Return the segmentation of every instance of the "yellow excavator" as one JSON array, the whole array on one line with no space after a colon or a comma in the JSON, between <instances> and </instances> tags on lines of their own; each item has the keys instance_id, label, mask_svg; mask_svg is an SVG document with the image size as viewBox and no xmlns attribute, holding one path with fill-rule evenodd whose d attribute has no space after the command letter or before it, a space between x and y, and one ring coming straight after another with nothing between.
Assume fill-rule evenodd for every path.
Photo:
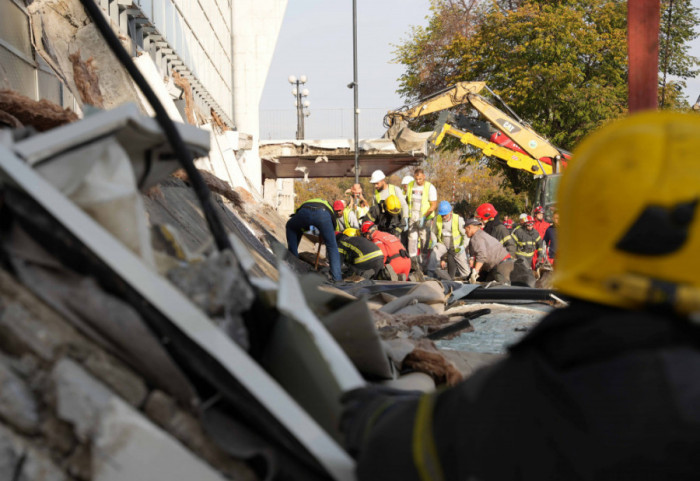
<instances>
[{"instance_id":1,"label":"yellow excavator","mask_svg":"<svg viewBox=\"0 0 700 481\"><path fill-rule=\"evenodd\" d=\"M549 211L555 204L555 195L560 173L570 157L570 153L556 147L525 124L509 106L483 82L460 82L409 105L388 112L384 119L384 124L388 128L387 137L393 139L398 148L426 141L439 145L447 135L458 138L461 143L480 149L483 155L498 159L512 168L523 170L541 177L539 197L540 203ZM441 112L435 131L429 134L413 132L407 125L412 120L436 112ZM458 114L449 110L461 105L470 106L479 116L467 116ZM479 94L485 90L509 112L499 109Z\"/></svg>"}]
</instances>

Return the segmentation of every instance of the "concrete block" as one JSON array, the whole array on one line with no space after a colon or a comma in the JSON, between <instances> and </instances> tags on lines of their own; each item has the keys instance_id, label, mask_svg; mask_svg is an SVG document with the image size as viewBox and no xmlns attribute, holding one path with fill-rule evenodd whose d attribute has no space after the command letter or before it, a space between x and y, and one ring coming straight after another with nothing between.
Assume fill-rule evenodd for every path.
<instances>
[{"instance_id":1,"label":"concrete block","mask_svg":"<svg viewBox=\"0 0 700 481\"><path fill-rule=\"evenodd\" d=\"M35 481L63 481L67 479L64 473L52 462L47 453L30 446L26 440L16 434L5 426L0 424L0 480Z\"/></svg>"},{"instance_id":2,"label":"concrete block","mask_svg":"<svg viewBox=\"0 0 700 481\"><path fill-rule=\"evenodd\" d=\"M223 477L176 441L173 437L156 426L113 393L72 360L62 359L55 365L52 376L56 391L56 410L60 418L72 423L79 438L90 444L92 475L92 481L120 481L126 479L146 479L150 481L196 480L205 481L223 481Z\"/></svg>"},{"instance_id":3,"label":"concrete block","mask_svg":"<svg viewBox=\"0 0 700 481\"><path fill-rule=\"evenodd\" d=\"M150 419L174 436L192 451L228 477L240 481L253 481L258 478L245 463L231 457L223 451L207 437L197 419L192 415L179 408L173 399L161 391L156 390L151 392L144 406L144 411Z\"/></svg>"},{"instance_id":4,"label":"concrete block","mask_svg":"<svg viewBox=\"0 0 700 481\"><path fill-rule=\"evenodd\" d=\"M2 347L12 354L20 355L29 350L43 360L48 361L52 359L61 339L51 335L51 331L48 325L40 321L21 305L17 303L9 303L0 316L0 332L3 338Z\"/></svg>"},{"instance_id":5,"label":"concrete block","mask_svg":"<svg viewBox=\"0 0 700 481\"><path fill-rule=\"evenodd\" d=\"M108 409L111 400L116 397L102 384L96 380L74 361L63 358L55 366L51 375L53 383L55 387L56 413L59 418L72 424L76 435L81 441L85 442L90 440L97 427L101 413Z\"/></svg>"},{"instance_id":6,"label":"concrete block","mask_svg":"<svg viewBox=\"0 0 700 481\"><path fill-rule=\"evenodd\" d=\"M19 431L31 434L37 431L39 421L39 417L36 399L31 391L22 379L13 372L7 365L0 363L0 417Z\"/></svg>"},{"instance_id":7,"label":"concrete block","mask_svg":"<svg viewBox=\"0 0 700 481\"><path fill-rule=\"evenodd\" d=\"M148 390L143 380L125 367L119 362L102 351L95 351L88 356L84 362L84 366L94 375L107 385L112 390L121 396L125 401L134 406L140 406L146 397Z\"/></svg>"}]
</instances>

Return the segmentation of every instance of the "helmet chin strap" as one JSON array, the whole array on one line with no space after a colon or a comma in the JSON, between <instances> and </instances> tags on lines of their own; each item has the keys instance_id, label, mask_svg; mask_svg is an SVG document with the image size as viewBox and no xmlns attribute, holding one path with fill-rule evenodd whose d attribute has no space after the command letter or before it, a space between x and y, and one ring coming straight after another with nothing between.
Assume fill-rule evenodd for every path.
<instances>
[{"instance_id":1,"label":"helmet chin strap","mask_svg":"<svg viewBox=\"0 0 700 481\"><path fill-rule=\"evenodd\" d=\"M700 288L685 284L678 284L649 277L641 274L629 273L611 277L606 283L606 287L622 297L644 305L652 307L669 308L681 315L688 316L693 323L700 324Z\"/></svg>"}]
</instances>

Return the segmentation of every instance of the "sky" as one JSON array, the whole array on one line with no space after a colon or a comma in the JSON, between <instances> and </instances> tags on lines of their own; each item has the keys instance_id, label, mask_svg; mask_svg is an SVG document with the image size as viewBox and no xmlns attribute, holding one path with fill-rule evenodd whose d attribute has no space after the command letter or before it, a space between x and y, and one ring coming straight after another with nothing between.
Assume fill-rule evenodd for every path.
<instances>
[{"instance_id":1,"label":"sky","mask_svg":"<svg viewBox=\"0 0 700 481\"><path fill-rule=\"evenodd\" d=\"M346 87L353 79L352 0L289 0L285 16L261 101L261 139L289 139L295 137L296 127L295 99L291 93L292 87L287 80L290 75L309 77L305 88L309 89L310 116L305 119L305 139L353 138L353 91ZM395 92L399 87L398 79L403 71L402 66L392 62L396 45L409 38L412 26L426 26L429 13L430 0L357 0L358 30L358 72L360 119L360 138L379 138L385 131L382 120L387 111L401 106L405 101ZM686 94L691 105L700 94L700 76L687 80ZM700 58L700 39L695 39L690 53ZM700 0L693 0L693 5L700 9Z\"/></svg>"},{"instance_id":2,"label":"sky","mask_svg":"<svg viewBox=\"0 0 700 481\"><path fill-rule=\"evenodd\" d=\"M353 113L354 93L346 86L353 81L353 23L352 0L289 0L285 16L261 101L261 139L294 138L296 130L295 99L291 93L292 87L287 80L290 75L306 75L311 115L306 119L305 132L306 139L333 138L353 138ZM383 133L382 119L388 110L400 107L404 102L396 92L403 67L392 62L395 45L408 37L413 24L426 26L430 0L357 0L358 62L358 89L360 113L360 138L379 138Z\"/></svg>"}]
</instances>

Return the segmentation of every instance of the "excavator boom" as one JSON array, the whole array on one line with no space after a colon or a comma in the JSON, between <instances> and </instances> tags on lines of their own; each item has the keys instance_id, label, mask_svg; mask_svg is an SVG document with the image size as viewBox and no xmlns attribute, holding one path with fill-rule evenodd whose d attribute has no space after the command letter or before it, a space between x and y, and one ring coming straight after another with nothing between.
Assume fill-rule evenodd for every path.
<instances>
[{"instance_id":1,"label":"excavator boom","mask_svg":"<svg viewBox=\"0 0 700 481\"><path fill-rule=\"evenodd\" d=\"M497 129L501 131L523 150L535 159L547 158L557 160L564 156L562 152L529 127L523 124L516 114L508 115L478 94L485 89L491 92L484 82L460 82L452 86L426 97L415 103L387 113L384 124L392 132L401 131L397 127L402 124L416 118L433 113L447 110L460 105L469 105L485 118ZM501 98L494 94L497 99Z\"/></svg>"},{"instance_id":2,"label":"excavator boom","mask_svg":"<svg viewBox=\"0 0 700 481\"><path fill-rule=\"evenodd\" d=\"M485 82L460 82L450 87L442 90L422 99L418 102L387 113L385 117L385 125L387 128L396 123L397 121L414 119L424 115L452 108L452 107L468 103L468 94L477 94L483 90L486 86Z\"/></svg>"}]
</instances>

